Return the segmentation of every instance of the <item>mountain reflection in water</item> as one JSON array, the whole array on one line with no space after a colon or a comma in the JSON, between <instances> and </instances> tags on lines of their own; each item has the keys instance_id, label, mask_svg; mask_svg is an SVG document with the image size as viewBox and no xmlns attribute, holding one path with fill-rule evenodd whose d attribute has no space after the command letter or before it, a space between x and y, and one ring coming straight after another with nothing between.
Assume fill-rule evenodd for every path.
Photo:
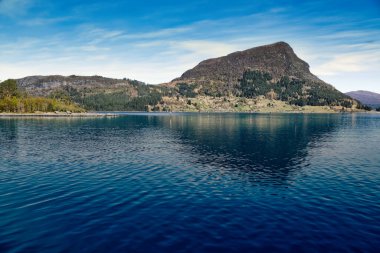
<instances>
[{"instance_id":1,"label":"mountain reflection in water","mask_svg":"<svg viewBox=\"0 0 380 253\"><path fill-rule=\"evenodd\" d=\"M0 119L0 252L269 252L273 251L290 252L328 251L335 252L359 251L374 252L380 248L380 219L379 215L380 177L379 168L380 118L379 114L268 114L128 113L115 118Z\"/></svg>"}]
</instances>

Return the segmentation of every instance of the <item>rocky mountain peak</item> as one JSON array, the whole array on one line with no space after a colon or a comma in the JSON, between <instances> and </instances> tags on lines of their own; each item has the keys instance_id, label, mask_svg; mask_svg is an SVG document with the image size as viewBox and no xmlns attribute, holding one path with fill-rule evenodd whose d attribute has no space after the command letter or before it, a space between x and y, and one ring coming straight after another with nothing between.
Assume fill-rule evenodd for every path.
<instances>
[{"instance_id":1,"label":"rocky mountain peak","mask_svg":"<svg viewBox=\"0 0 380 253\"><path fill-rule=\"evenodd\" d=\"M290 45L285 42L278 42L276 43L257 47L232 53L222 57L205 60L192 69L187 71L179 78L175 79L176 81L181 80L204 80L221 81L235 83L240 79L246 70L257 70L270 73L275 80L285 76L300 78L312 81L320 81L317 77L311 74L309 70L309 65L298 57L294 52Z\"/></svg>"}]
</instances>

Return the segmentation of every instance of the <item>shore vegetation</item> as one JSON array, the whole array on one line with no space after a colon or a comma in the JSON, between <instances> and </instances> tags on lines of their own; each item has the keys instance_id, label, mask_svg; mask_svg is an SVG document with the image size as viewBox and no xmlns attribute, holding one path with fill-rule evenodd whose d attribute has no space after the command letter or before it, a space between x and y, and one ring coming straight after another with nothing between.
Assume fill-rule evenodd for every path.
<instances>
[{"instance_id":1,"label":"shore vegetation","mask_svg":"<svg viewBox=\"0 0 380 253\"><path fill-rule=\"evenodd\" d=\"M0 83L0 112L24 113L45 112L66 111L75 112L85 112L85 110L79 106L69 100L59 99L40 97L31 97L25 92L19 89L15 80L10 79Z\"/></svg>"}]
</instances>

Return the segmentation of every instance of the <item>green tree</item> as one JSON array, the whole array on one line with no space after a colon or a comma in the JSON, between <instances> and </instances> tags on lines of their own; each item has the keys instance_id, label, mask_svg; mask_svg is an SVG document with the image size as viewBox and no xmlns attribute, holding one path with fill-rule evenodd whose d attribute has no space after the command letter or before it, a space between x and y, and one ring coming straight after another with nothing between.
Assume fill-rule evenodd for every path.
<instances>
[{"instance_id":1,"label":"green tree","mask_svg":"<svg viewBox=\"0 0 380 253\"><path fill-rule=\"evenodd\" d=\"M189 97L187 98L192 98L196 97L197 93L193 90L198 86L195 84L179 83L175 86L177 86L179 94L182 96Z\"/></svg>"},{"instance_id":2,"label":"green tree","mask_svg":"<svg viewBox=\"0 0 380 253\"><path fill-rule=\"evenodd\" d=\"M17 82L14 80L10 79L0 83L0 99L5 98L15 97L19 97L21 94L17 86Z\"/></svg>"},{"instance_id":3,"label":"green tree","mask_svg":"<svg viewBox=\"0 0 380 253\"><path fill-rule=\"evenodd\" d=\"M370 106L359 103L357 107L359 109L361 109L367 111L371 111L372 109Z\"/></svg>"},{"instance_id":4,"label":"green tree","mask_svg":"<svg viewBox=\"0 0 380 253\"><path fill-rule=\"evenodd\" d=\"M270 80L272 79L271 75L269 73L265 73L260 71L246 71L243 75L243 77L240 82L240 86L242 91L242 96L244 97L253 98L261 95L265 95L266 93L270 92L271 88L272 87L268 85Z\"/></svg>"}]
</instances>

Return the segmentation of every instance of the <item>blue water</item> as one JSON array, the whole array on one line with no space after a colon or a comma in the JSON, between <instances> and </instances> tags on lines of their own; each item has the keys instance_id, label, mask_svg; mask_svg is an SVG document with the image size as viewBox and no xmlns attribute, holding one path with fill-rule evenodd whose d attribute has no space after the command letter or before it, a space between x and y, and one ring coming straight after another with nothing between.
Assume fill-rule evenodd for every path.
<instances>
[{"instance_id":1,"label":"blue water","mask_svg":"<svg viewBox=\"0 0 380 253\"><path fill-rule=\"evenodd\" d=\"M334 114L328 115L272 114L127 114L116 118L82 119L0 119L0 252L231 252L380 252L380 114Z\"/></svg>"}]
</instances>

